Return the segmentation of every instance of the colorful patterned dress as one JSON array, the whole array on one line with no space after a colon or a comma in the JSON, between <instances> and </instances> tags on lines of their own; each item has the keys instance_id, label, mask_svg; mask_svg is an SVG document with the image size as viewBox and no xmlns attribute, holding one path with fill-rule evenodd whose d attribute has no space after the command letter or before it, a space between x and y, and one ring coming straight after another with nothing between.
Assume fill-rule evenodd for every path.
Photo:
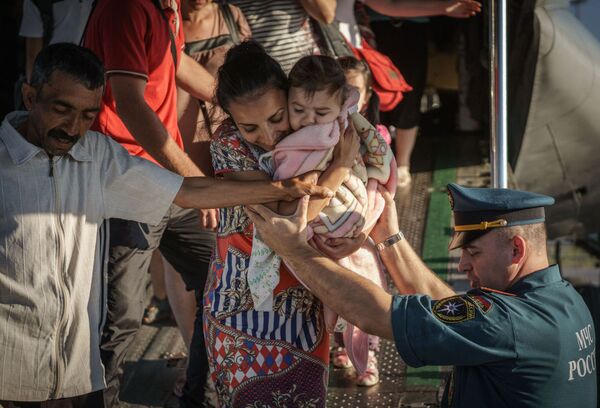
<instances>
[{"instance_id":1,"label":"colorful patterned dress","mask_svg":"<svg viewBox=\"0 0 600 408\"><path fill-rule=\"evenodd\" d=\"M316 408L325 406L328 375L329 337L325 329L321 302L299 283L283 264L280 270L280 282L273 292L273 311L255 311L246 276L252 247L253 227L241 206L221 209L215 250L204 295L204 331L212 377L215 384L221 407L251 408L266 407L295 407ZM264 151L246 142L232 122L226 121L217 131L211 143L211 153L216 176L229 172L260 170L257 159Z\"/></svg>"}]
</instances>

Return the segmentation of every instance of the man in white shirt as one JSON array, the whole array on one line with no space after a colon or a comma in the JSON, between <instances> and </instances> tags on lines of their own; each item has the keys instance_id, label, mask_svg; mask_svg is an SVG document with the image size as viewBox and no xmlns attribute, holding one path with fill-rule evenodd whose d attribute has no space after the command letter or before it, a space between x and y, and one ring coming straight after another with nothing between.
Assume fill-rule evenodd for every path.
<instances>
[{"instance_id":1,"label":"man in white shirt","mask_svg":"<svg viewBox=\"0 0 600 408\"><path fill-rule=\"evenodd\" d=\"M6 117L0 128L0 329L0 407L20 407L24 401L35 402L26 407L104 407L101 389L105 386L100 354L100 338L105 312L104 273L107 231L101 229L104 219L119 218L152 224L158 223L173 202L184 208L213 208L294 198L308 193L329 196L330 192L297 180L281 183L224 182L209 178L184 178L161 168L148 161L131 156L117 143L100 133L88 131L99 109L104 88L104 71L101 63L91 51L72 44L60 43L43 48L35 61L30 82L23 85L23 99L28 112L13 112Z\"/></svg>"}]
</instances>

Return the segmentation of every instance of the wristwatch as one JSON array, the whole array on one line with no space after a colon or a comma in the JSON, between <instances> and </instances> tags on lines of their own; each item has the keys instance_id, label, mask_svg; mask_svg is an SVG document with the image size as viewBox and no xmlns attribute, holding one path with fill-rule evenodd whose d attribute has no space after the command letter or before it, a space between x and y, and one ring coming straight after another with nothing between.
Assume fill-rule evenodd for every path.
<instances>
[{"instance_id":1,"label":"wristwatch","mask_svg":"<svg viewBox=\"0 0 600 408\"><path fill-rule=\"evenodd\" d=\"M387 247L391 246L400 241L404 239L405 239L403 234L401 231L389 237L383 241L377 244L376 245L377 251L381 251Z\"/></svg>"}]
</instances>

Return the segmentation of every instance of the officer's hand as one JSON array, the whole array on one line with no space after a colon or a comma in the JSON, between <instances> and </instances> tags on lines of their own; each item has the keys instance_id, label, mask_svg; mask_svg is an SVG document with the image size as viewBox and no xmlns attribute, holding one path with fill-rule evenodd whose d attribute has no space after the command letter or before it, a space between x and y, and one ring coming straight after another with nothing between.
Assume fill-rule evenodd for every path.
<instances>
[{"instance_id":1,"label":"officer's hand","mask_svg":"<svg viewBox=\"0 0 600 408\"><path fill-rule=\"evenodd\" d=\"M277 253L281 256L293 256L300 253L305 249L310 247L307 241L307 216L309 197L305 196L298 200L298 205L295 213L289 216L283 216L274 212L262 205L253 205L245 207L245 211L254 224L264 242Z\"/></svg>"},{"instance_id":2,"label":"officer's hand","mask_svg":"<svg viewBox=\"0 0 600 408\"><path fill-rule=\"evenodd\" d=\"M376 244L381 242L393 235L399 232L399 224L397 216L397 211L393 196L382 186L379 184L378 189L385 201L385 207L383 212L370 234L371 237Z\"/></svg>"}]
</instances>

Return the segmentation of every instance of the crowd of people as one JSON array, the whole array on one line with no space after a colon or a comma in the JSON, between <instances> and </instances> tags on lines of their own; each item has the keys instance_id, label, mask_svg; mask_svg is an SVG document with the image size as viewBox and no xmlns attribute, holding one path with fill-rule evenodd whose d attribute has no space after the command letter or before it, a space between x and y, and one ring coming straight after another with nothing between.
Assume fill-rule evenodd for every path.
<instances>
[{"instance_id":1,"label":"crowd of people","mask_svg":"<svg viewBox=\"0 0 600 408\"><path fill-rule=\"evenodd\" d=\"M448 185L456 228L451 248L463 248L459 268L468 275L474 291L458 296L423 264L399 231L393 195L411 184L410 157L418 131L427 60L425 26L430 16L469 18L482 11L476 0L294 0L214 2L210 0L66 0L59 2L25 0L20 35L26 38L26 64L14 111L5 117L0 130L0 407L117 407L125 357L142 322L150 323L173 312L188 352L186 374L174 388L182 407L206 407L207 388L215 389L219 407L325 407L329 365L356 370L355 383L367 387L379 383L377 352L380 337L394 340L401 356L409 365L456 364L444 398L445 406L593 407L597 401L593 323L584 303L546 258L543 208L554 201L549 197L514 190L472 189ZM400 295L386 293L386 274L392 279ZM153 299L146 305L149 270L152 278Z\"/></svg>"}]
</instances>

